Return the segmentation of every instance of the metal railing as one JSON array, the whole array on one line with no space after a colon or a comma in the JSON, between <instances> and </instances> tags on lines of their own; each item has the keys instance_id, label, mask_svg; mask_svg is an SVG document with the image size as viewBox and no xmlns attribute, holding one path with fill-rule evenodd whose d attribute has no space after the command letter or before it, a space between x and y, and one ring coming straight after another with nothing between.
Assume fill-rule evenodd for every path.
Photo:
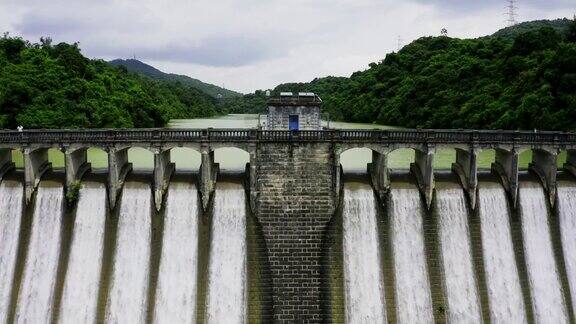
<instances>
[{"instance_id":1,"label":"metal railing","mask_svg":"<svg viewBox=\"0 0 576 324\"><path fill-rule=\"evenodd\" d=\"M428 143L432 144L469 143L507 143L576 144L576 133L560 132L543 132L460 130L313 130L292 131L286 130L234 129L95 129L93 130L42 130L10 131L0 131L0 144L35 143L100 143L155 142L201 142L205 141L226 142L286 142L290 141L303 142L359 142L382 143Z\"/></svg>"}]
</instances>

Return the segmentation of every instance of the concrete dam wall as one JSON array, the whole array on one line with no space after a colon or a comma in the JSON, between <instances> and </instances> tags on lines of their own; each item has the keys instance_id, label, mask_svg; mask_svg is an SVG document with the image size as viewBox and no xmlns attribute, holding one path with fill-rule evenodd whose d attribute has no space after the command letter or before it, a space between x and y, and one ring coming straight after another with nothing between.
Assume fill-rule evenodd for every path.
<instances>
[{"instance_id":1,"label":"concrete dam wall","mask_svg":"<svg viewBox=\"0 0 576 324\"><path fill-rule=\"evenodd\" d=\"M566 134L536 135L529 133L496 134L413 132L305 132L207 131L196 136L194 131L137 131L117 134L96 132L96 137L69 133L0 134L1 183L0 188L0 322L12 322L235 323L397 322L401 323L462 322L574 323L575 319L576 197L576 143ZM213 155L216 147L239 147L250 154L245 172L232 176L220 172ZM357 175L344 174L340 165L341 153L353 148L370 148L374 154L365 174ZM201 153L202 164L196 174L174 172L169 149L179 146L191 147ZM154 169L144 173L132 171L127 152L128 147L144 147L154 153ZM399 172L388 170L388 156L396 149L406 147L416 151L409 170ZM85 149L95 146L105 147L109 157L108 169L90 171ZM451 171L434 170L434 152L443 146L457 150ZM59 148L65 153L66 169L51 171L46 152L50 148ZM477 171L476 155L482 149L497 150L491 170ZM525 149L533 152L529 170L518 170L518 154ZM14 170L9 152L23 150L25 168ZM559 152L567 151L564 170L557 169Z\"/></svg>"},{"instance_id":2,"label":"concrete dam wall","mask_svg":"<svg viewBox=\"0 0 576 324\"><path fill-rule=\"evenodd\" d=\"M57 172L47 174L29 205L25 205L23 183L17 171L0 183L1 272L2 322L69 323L92 322L214 323L273 322L397 322L402 323L459 322L539 322L570 323L574 321L574 283L576 180L561 176L557 208L551 208L542 186L535 177L521 173L518 210L513 209L502 185L490 174L482 174L479 185L477 210L470 210L465 193L455 176L439 176L432 207L429 211L413 179L408 173L392 174L391 189L385 201L379 200L366 175L344 176L341 204L333 213L326 212L326 223L319 224L294 216L261 221L253 214L242 177L220 177L208 210L203 212L194 174L177 175L168 189L164 210L155 211L149 175L128 177L116 210L108 209L105 181L101 175L87 175L75 206L66 205L62 175ZM282 245L270 246L268 235L283 237ZM310 233L318 233L316 240Z\"/></svg>"}]
</instances>

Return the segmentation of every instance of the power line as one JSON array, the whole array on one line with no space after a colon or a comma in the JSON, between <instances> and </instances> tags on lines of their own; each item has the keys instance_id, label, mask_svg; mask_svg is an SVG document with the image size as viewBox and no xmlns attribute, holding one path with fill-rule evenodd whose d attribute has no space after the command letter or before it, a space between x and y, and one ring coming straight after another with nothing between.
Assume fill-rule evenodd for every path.
<instances>
[{"instance_id":1,"label":"power line","mask_svg":"<svg viewBox=\"0 0 576 324\"><path fill-rule=\"evenodd\" d=\"M506 13L508 17L507 22L509 26L513 26L517 24L517 19L518 15L517 13L518 7L516 7L517 0L507 0L508 4L508 6L506 6L507 11Z\"/></svg>"},{"instance_id":2,"label":"power line","mask_svg":"<svg viewBox=\"0 0 576 324\"><path fill-rule=\"evenodd\" d=\"M403 46L403 40L401 36L398 36L397 41L397 49L398 53L402 48Z\"/></svg>"}]
</instances>

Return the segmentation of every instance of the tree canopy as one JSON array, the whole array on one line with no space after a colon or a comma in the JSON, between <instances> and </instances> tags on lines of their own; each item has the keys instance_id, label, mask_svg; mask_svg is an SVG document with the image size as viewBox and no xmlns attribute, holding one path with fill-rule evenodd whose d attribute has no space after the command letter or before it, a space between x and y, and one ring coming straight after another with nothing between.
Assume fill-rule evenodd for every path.
<instances>
[{"instance_id":1,"label":"tree canopy","mask_svg":"<svg viewBox=\"0 0 576 324\"><path fill-rule=\"evenodd\" d=\"M14 128L18 125L22 125L26 128L84 128L129 127L163 127L171 118L190 118L218 114L214 99L198 90L174 81L157 81L127 72L125 68L114 68L100 60L91 60L83 56L78 45L61 43L54 46L49 38L44 38L38 43L30 43L20 38L5 34L0 40L0 128Z\"/></svg>"}]
</instances>

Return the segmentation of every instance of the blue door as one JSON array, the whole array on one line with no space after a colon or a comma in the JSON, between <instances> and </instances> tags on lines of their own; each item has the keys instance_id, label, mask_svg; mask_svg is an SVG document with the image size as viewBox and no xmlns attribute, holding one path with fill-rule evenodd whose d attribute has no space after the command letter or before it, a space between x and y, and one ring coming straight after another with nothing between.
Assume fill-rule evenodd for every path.
<instances>
[{"instance_id":1,"label":"blue door","mask_svg":"<svg viewBox=\"0 0 576 324\"><path fill-rule=\"evenodd\" d=\"M299 130L299 116L297 115L290 115L289 118L289 130Z\"/></svg>"}]
</instances>

